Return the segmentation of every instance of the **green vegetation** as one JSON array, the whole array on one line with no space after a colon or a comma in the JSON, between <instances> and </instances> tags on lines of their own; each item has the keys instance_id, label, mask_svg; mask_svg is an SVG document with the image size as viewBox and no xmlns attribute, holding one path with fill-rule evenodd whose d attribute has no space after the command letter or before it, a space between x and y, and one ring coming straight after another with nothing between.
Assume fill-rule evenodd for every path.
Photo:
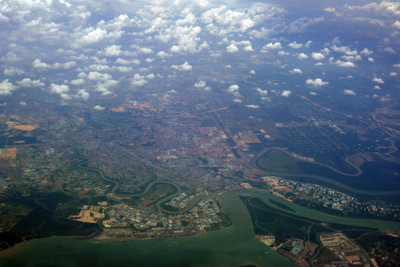
<instances>
[{"instance_id":1,"label":"green vegetation","mask_svg":"<svg viewBox=\"0 0 400 267\"><path fill-rule=\"evenodd\" d=\"M277 172L292 173L296 173L301 174L302 172L298 165L296 160L289 156L284 153L277 150L270 150L257 159L256 164L258 167L264 170L268 171Z\"/></svg>"},{"instance_id":2,"label":"green vegetation","mask_svg":"<svg viewBox=\"0 0 400 267\"><path fill-rule=\"evenodd\" d=\"M32 208L28 206L24 205L6 204L4 204L0 206L0 233L3 232L9 231L16 224L27 215L31 212Z\"/></svg>"},{"instance_id":3,"label":"green vegetation","mask_svg":"<svg viewBox=\"0 0 400 267\"><path fill-rule=\"evenodd\" d=\"M270 202L279 207L288 211L290 211L294 212L294 210L286 205L280 202L276 201L272 199L268 199Z\"/></svg>"},{"instance_id":4,"label":"green vegetation","mask_svg":"<svg viewBox=\"0 0 400 267\"><path fill-rule=\"evenodd\" d=\"M358 236L370 232L375 232L377 229L371 228L333 223L329 223L291 214L283 211L290 207L285 206L284 210L280 210L275 208L258 198L252 197L240 197L248 209L251 216L255 234L263 235L274 235L277 242L282 243L292 238L297 238L310 241L318 244L318 233L327 233L339 231L345 231L350 234ZM280 202L273 201L281 206L283 205Z\"/></svg>"}]
</instances>

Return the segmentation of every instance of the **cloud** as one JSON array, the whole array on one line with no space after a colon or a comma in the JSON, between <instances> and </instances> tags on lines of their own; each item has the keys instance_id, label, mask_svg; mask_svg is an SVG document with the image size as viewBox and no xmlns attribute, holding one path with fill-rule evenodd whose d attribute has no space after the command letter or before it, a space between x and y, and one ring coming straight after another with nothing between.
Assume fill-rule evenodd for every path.
<instances>
[{"instance_id":1,"label":"cloud","mask_svg":"<svg viewBox=\"0 0 400 267\"><path fill-rule=\"evenodd\" d=\"M262 88L257 88L256 91L260 94L258 95L265 96L269 93L268 92L267 90L260 89Z\"/></svg>"},{"instance_id":2,"label":"cloud","mask_svg":"<svg viewBox=\"0 0 400 267\"><path fill-rule=\"evenodd\" d=\"M371 80L376 83L384 84L384 80L382 78L378 78L376 77Z\"/></svg>"},{"instance_id":3,"label":"cloud","mask_svg":"<svg viewBox=\"0 0 400 267\"><path fill-rule=\"evenodd\" d=\"M206 86L206 82L201 80L193 85L195 86L193 87L200 88L205 88Z\"/></svg>"},{"instance_id":4,"label":"cloud","mask_svg":"<svg viewBox=\"0 0 400 267\"><path fill-rule=\"evenodd\" d=\"M20 86L25 87L43 87L45 85L44 83L39 80L41 79L36 80L32 80L29 78L26 78L22 79L23 80L17 82Z\"/></svg>"},{"instance_id":5,"label":"cloud","mask_svg":"<svg viewBox=\"0 0 400 267\"><path fill-rule=\"evenodd\" d=\"M269 51L267 50L271 50L282 49L282 46L280 42L276 42L272 43L269 43L265 45L261 48L261 52L265 53Z\"/></svg>"},{"instance_id":6,"label":"cloud","mask_svg":"<svg viewBox=\"0 0 400 267\"><path fill-rule=\"evenodd\" d=\"M193 68L192 67L187 61L181 65L172 65L171 68L176 69L180 71L189 71Z\"/></svg>"},{"instance_id":7,"label":"cloud","mask_svg":"<svg viewBox=\"0 0 400 267\"><path fill-rule=\"evenodd\" d=\"M60 97L64 100L71 100L72 98L70 95L63 93L59 95L61 96Z\"/></svg>"},{"instance_id":8,"label":"cloud","mask_svg":"<svg viewBox=\"0 0 400 267\"><path fill-rule=\"evenodd\" d=\"M226 51L230 53L234 53L239 51L238 47L234 44L230 44L230 45L226 47Z\"/></svg>"},{"instance_id":9,"label":"cloud","mask_svg":"<svg viewBox=\"0 0 400 267\"><path fill-rule=\"evenodd\" d=\"M245 106L248 108L257 109L259 108L259 105L250 104Z\"/></svg>"},{"instance_id":10,"label":"cloud","mask_svg":"<svg viewBox=\"0 0 400 267\"><path fill-rule=\"evenodd\" d=\"M50 92L52 93L59 94L61 94L59 95L64 94L69 91L69 87L68 85L64 85L64 84L59 85L52 83L50 86Z\"/></svg>"},{"instance_id":11,"label":"cloud","mask_svg":"<svg viewBox=\"0 0 400 267\"><path fill-rule=\"evenodd\" d=\"M400 29L400 21L396 20L392 25L392 27L399 29Z\"/></svg>"},{"instance_id":12,"label":"cloud","mask_svg":"<svg viewBox=\"0 0 400 267\"><path fill-rule=\"evenodd\" d=\"M111 80L112 78L112 76L110 74L97 72L89 72L88 77L89 80L96 80L100 81Z\"/></svg>"},{"instance_id":13,"label":"cloud","mask_svg":"<svg viewBox=\"0 0 400 267\"><path fill-rule=\"evenodd\" d=\"M253 52L254 50L252 46L250 45L245 46L243 49L245 52Z\"/></svg>"},{"instance_id":14,"label":"cloud","mask_svg":"<svg viewBox=\"0 0 400 267\"><path fill-rule=\"evenodd\" d=\"M75 86L82 85L85 81L84 79L80 78L79 79L75 79L70 82L70 84L75 85Z\"/></svg>"},{"instance_id":15,"label":"cloud","mask_svg":"<svg viewBox=\"0 0 400 267\"><path fill-rule=\"evenodd\" d=\"M304 18L300 18L290 23L288 28L288 32L291 33L300 33L304 32L306 28L313 25L323 21L325 20L324 17L312 18L302 17Z\"/></svg>"},{"instance_id":16,"label":"cloud","mask_svg":"<svg viewBox=\"0 0 400 267\"><path fill-rule=\"evenodd\" d=\"M24 73L25 72L21 69L17 68L8 68L3 70L3 74L9 76L16 75L20 75Z\"/></svg>"},{"instance_id":17,"label":"cloud","mask_svg":"<svg viewBox=\"0 0 400 267\"><path fill-rule=\"evenodd\" d=\"M312 56L315 60L321 60L325 58L325 56L321 53L314 52L313 51Z\"/></svg>"},{"instance_id":18,"label":"cloud","mask_svg":"<svg viewBox=\"0 0 400 267\"><path fill-rule=\"evenodd\" d=\"M133 84L131 85L138 86L142 86L148 83L145 79L145 77L144 76L137 73L135 74L134 75L133 79L131 83Z\"/></svg>"},{"instance_id":19,"label":"cloud","mask_svg":"<svg viewBox=\"0 0 400 267\"><path fill-rule=\"evenodd\" d=\"M356 93L352 90L348 89L344 89L343 92L344 94L349 95L356 95Z\"/></svg>"},{"instance_id":20,"label":"cloud","mask_svg":"<svg viewBox=\"0 0 400 267\"><path fill-rule=\"evenodd\" d=\"M104 55L107 56L119 56L122 52L120 48L122 47L118 45L112 45L107 47L104 50Z\"/></svg>"},{"instance_id":21,"label":"cloud","mask_svg":"<svg viewBox=\"0 0 400 267\"><path fill-rule=\"evenodd\" d=\"M99 105L95 105L94 108L96 110L100 111L105 110L105 107Z\"/></svg>"},{"instance_id":22,"label":"cloud","mask_svg":"<svg viewBox=\"0 0 400 267\"><path fill-rule=\"evenodd\" d=\"M239 90L239 86L236 84L232 84L234 85L230 85L227 90L229 92L234 93L238 91Z\"/></svg>"},{"instance_id":23,"label":"cloud","mask_svg":"<svg viewBox=\"0 0 400 267\"><path fill-rule=\"evenodd\" d=\"M359 53L364 56L368 56L374 53L372 52L374 51L371 51L367 48L365 48Z\"/></svg>"},{"instance_id":24,"label":"cloud","mask_svg":"<svg viewBox=\"0 0 400 267\"><path fill-rule=\"evenodd\" d=\"M99 28L95 29L91 27L86 29L83 32L84 36L77 36L77 38L73 45L73 47L77 48L99 42L105 38L106 38L107 34L107 30Z\"/></svg>"},{"instance_id":25,"label":"cloud","mask_svg":"<svg viewBox=\"0 0 400 267\"><path fill-rule=\"evenodd\" d=\"M236 98L232 100L234 101L232 102L237 103L242 103L242 100L237 98Z\"/></svg>"},{"instance_id":26,"label":"cloud","mask_svg":"<svg viewBox=\"0 0 400 267\"><path fill-rule=\"evenodd\" d=\"M400 2L393 2L385 0L383 1L378 3L374 2L368 3L364 5L358 6L353 6L346 4L345 5L346 10L371 11L378 13L379 14L395 15L400 16Z\"/></svg>"},{"instance_id":27,"label":"cloud","mask_svg":"<svg viewBox=\"0 0 400 267\"><path fill-rule=\"evenodd\" d=\"M308 57L306 54L302 53L300 53L297 57L299 58L297 59L304 60L302 59L307 59Z\"/></svg>"},{"instance_id":28,"label":"cloud","mask_svg":"<svg viewBox=\"0 0 400 267\"><path fill-rule=\"evenodd\" d=\"M291 95L291 91L289 90L284 90L281 94L281 96L286 97L290 96Z\"/></svg>"},{"instance_id":29,"label":"cloud","mask_svg":"<svg viewBox=\"0 0 400 267\"><path fill-rule=\"evenodd\" d=\"M356 66L353 62L349 61L344 61L338 60L334 62L336 63L335 64L341 67L356 67Z\"/></svg>"},{"instance_id":30,"label":"cloud","mask_svg":"<svg viewBox=\"0 0 400 267\"><path fill-rule=\"evenodd\" d=\"M47 64L48 63L41 62L41 60L37 58L37 59L34 60L32 64L32 65L34 68L43 69L47 69L51 68L51 65Z\"/></svg>"},{"instance_id":31,"label":"cloud","mask_svg":"<svg viewBox=\"0 0 400 267\"><path fill-rule=\"evenodd\" d=\"M155 52L151 49L146 47L140 47L142 48L138 48L138 52L140 53L147 54L151 54Z\"/></svg>"},{"instance_id":32,"label":"cloud","mask_svg":"<svg viewBox=\"0 0 400 267\"><path fill-rule=\"evenodd\" d=\"M302 70L298 68L293 68L295 69L291 70L291 73L300 74L302 74Z\"/></svg>"},{"instance_id":33,"label":"cloud","mask_svg":"<svg viewBox=\"0 0 400 267\"><path fill-rule=\"evenodd\" d=\"M330 82L326 82L319 78L314 79L316 80L308 79L306 80L306 84L314 87L320 87L322 86L330 84L328 83Z\"/></svg>"},{"instance_id":34,"label":"cloud","mask_svg":"<svg viewBox=\"0 0 400 267\"><path fill-rule=\"evenodd\" d=\"M299 43L297 43L294 41L295 42L291 42L288 46L294 49L299 49L303 47L303 44Z\"/></svg>"},{"instance_id":35,"label":"cloud","mask_svg":"<svg viewBox=\"0 0 400 267\"><path fill-rule=\"evenodd\" d=\"M77 94L77 97L84 99L86 102L89 99L90 95L85 89L80 89Z\"/></svg>"},{"instance_id":36,"label":"cloud","mask_svg":"<svg viewBox=\"0 0 400 267\"><path fill-rule=\"evenodd\" d=\"M395 72L390 72L389 76L394 77L398 76L397 75L397 73Z\"/></svg>"},{"instance_id":37,"label":"cloud","mask_svg":"<svg viewBox=\"0 0 400 267\"><path fill-rule=\"evenodd\" d=\"M7 78L0 83L0 95L8 95L12 93L16 88Z\"/></svg>"}]
</instances>

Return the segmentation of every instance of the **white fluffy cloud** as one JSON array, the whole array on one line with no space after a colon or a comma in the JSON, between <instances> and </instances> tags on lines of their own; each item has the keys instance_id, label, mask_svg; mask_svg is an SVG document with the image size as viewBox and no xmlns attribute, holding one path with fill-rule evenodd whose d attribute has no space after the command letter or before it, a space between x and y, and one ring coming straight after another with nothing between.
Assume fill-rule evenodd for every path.
<instances>
[{"instance_id":1,"label":"white fluffy cloud","mask_svg":"<svg viewBox=\"0 0 400 267\"><path fill-rule=\"evenodd\" d=\"M9 76L16 75L20 75L24 73L24 71L22 69L18 68L7 68L3 70L3 74Z\"/></svg>"},{"instance_id":2,"label":"white fluffy cloud","mask_svg":"<svg viewBox=\"0 0 400 267\"><path fill-rule=\"evenodd\" d=\"M231 44L230 45L226 47L226 51L230 53L234 53L239 51L238 47L234 44L233 43Z\"/></svg>"},{"instance_id":3,"label":"white fluffy cloud","mask_svg":"<svg viewBox=\"0 0 400 267\"><path fill-rule=\"evenodd\" d=\"M303 59L307 59L308 57L306 54L302 53L301 52L298 56L298 59L302 60Z\"/></svg>"},{"instance_id":4,"label":"white fluffy cloud","mask_svg":"<svg viewBox=\"0 0 400 267\"><path fill-rule=\"evenodd\" d=\"M335 63L337 65L340 67L345 67L345 68L349 67L353 67L357 66L352 62L350 61L346 61L336 60Z\"/></svg>"},{"instance_id":5,"label":"white fluffy cloud","mask_svg":"<svg viewBox=\"0 0 400 267\"><path fill-rule=\"evenodd\" d=\"M0 95L8 95L12 93L16 88L7 78L0 83Z\"/></svg>"},{"instance_id":6,"label":"white fluffy cloud","mask_svg":"<svg viewBox=\"0 0 400 267\"><path fill-rule=\"evenodd\" d=\"M113 45L106 47L104 50L104 55L107 56L118 56L122 53L121 48L121 46L117 45Z\"/></svg>"},{"instance_id":7,"label":"white fluffy cloud","mask_svg":"<svg viewBox=\"0 0 400 267\"><path fill-rule=\"evenodd\" d=\"M227 90L229 92L234 93L238 91L239 90L239 86L236 84L232 84L234 85L230 85Z\"/></svg>"},{"instance_id":8,"label":"white fluffy cloud","mask_svg":"<svg viewBox=\"0 0 400 267\"><path fill-rule=\"evenodd\" d=\"M303 47L303 44L299 43L298 43L294 41L295 42L291 42L288 46L294 49L299 49Z\"/></svg>"},{"instance_id":9,"label":"white fluffy cloud","mask_svg":"<svg viewBox=\"0 0 400 267\"><path fill-rule=\"evenodd\" d=\"M259 108L259 105L250 104L245 106L248 108L257 109Z\"/></svg>"},{"instance_id":10,"label":"white fluffy cloud","mask_svg":"<svg viewBox=\"0 0 400 267\"><path fill-rule=\"evenodd\" d=\"M192 70L192 67L187 61L182 64L180 65L171 65L171 68L176 69L180 71L188 71Z\"/></svg>"},{"instance_id":11,"label":"white fluffy cloud","mask_svg":"<svg viewBox=\"0 0 400 267\"><path fill-rule=\"evenodd\" d=\"M88 77L89 80L96 80L100 81L111 80L112 78L112 76L111 75L107 73L93 72L89 72Z\"/></svg>"},{"instance_id":12,"label":"white fluffy cloud","mask_svg":"<svg viewBox=\"0 0 400 267\"><path fill-rule=\"evenodd\" d=\"M384 84L384 80L382 78L378 78L376 77L371 80L376 83Z\"/></svg>"},{"instance_id":13,"label":"white fluffy cloud","mask_svg":"<svg viewBox=\"0 0 400 267\"><path fill-rule=\"evenodd\" d=\"M350 89L344 89L343 92L344 94L349 95L356 95L355 91L354 91Z\"/></svg>"},{"instance_id":14,"label":"white fluffy cloud","mask_svg":"<svg viewBox=\"0 0 400 267\"><path fill-rule=\"evenodd\" d=\"M313 59L317 60L321 60L325 58L325 56L321 53L317 52L313 52L312 55Z\"/></svg>"},{"instance_id":15,"label":"white fluffy cloud","mask_svg":"<svg viewBox=\"0 0 400 267\"><path fill-rule=\"evenodd\" d=\"M147 81L146 81L144 76L137 73L136 74L135 73L132 81L132 85L137 86L142 86L148 83Z\"/></svg>"},{"instance_id":16,"label":"white fluffy cloud","mask_svg":"<svg viewBox=\"0 0 400 267\"><path fill-rule=\"evenodd\" d=\"M289 90L284 90L281 94L281 96L286 97L290 96L291 95L291 91Z\"/></svg>"},{"instance_id":17,"label":"white fluffy cloud","mask_svg":"<svg viewBox=\"0 0 400 267\"><path fill-rule=\"evenodd\" d=\"M59 85L52 83L50 86L50 92L52 93L59 94L61 94L59 95L64 94L69 91L69 86L64 84Z\"/></svg>"},{"instance_id":18,"label":"white fluffy cloud","mask_svg":"<svg viewBox=\"0 0 400 267\"><path fill-rule=\"evenodd\" d=\"M51 65L43 62L39 59L38 58L34 60L32 64L33 67L39 69L47 69L51 68Z\"/></svg>"},{"instance_id":19,"label":"white fluffy cloud","mask_svg":"<svg viewBox=\"0 0 400 267\"><path fill-rule=\"evenodd\" d=\"M302 70L298 68L293 68L295 69L291 70L291 73L300 74L302 74Z\"/></svg>"},{"instance_id":20,"label":"white fluffy cloud","mask_svg":"<svg viewBox=\"0 0 400 267\"><path fill-rule=\"evenodd\" d=\"M105 109L103 106L99 105L95 105L94 108L96 110L101 111Z\"/></svg>"},{"instance_id":21,"label":"white fluffy cloud","mask_svg":"<svg viewBox=\"0 0 400 267\"><path fill-rule=\"evenodd\" d=\"M17 84L23 87L43 87L45 85L44 83L39 80L41 79L33 80L29 79L31 78L25 78L20 81L17 82Z\"/></svg>"},{"instance_id":22,"label":"white fluffy cloud","mask_svg":"<svg viewBox=\"0 0 400 267\"><path fill-rule=\"evenodd\" d=\"M265 52L264 53L269 51L270 50L282 49L282 46L280 42L276 42L272 43L269 43L263 46L261 50L261 52Z\"/></svg>"},{"instance_id":23,"label":"white fluffy cloud","mask_svg":"<svg viewBox=\"0 0 400 267\"><path fill-rule=\"evenodd\" d=\"M314 87L320 87L326 85L330 84L329 83L329 82L324 81L320 78L317 78L313 80L312 79L308 79L306 80L306 84Z\"/></svg>"},{"instance_id":24,"label":"white fluffy cloud","mask_svg":"<svg viewBox=\"0 0 400 267\"><path fill-rule=\"evenodd\" d=\"M264 90L260 88L257 88L256 91L260 94L258 95L264 96L268 95L268 90Z\"/></svg>"},{"instance_id":25,"label":"white fluffy cloud","mask_svg":"<svg viewBox=\"0 0 400 267\"><path fill-rule=\"evenodd\" d=\"M193 87L200 88L205 88L206 86L206 82L201 80L193 85L195 86Z\"/></svg>"}]
</instances>

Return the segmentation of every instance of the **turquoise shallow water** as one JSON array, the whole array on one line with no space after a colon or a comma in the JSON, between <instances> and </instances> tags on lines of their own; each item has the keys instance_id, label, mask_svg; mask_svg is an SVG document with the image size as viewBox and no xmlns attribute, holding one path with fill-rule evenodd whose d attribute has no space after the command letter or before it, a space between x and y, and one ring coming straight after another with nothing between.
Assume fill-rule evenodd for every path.
<instances>
[{"instance_id":1,"label":"turquoise shallow water","mask_svg":"<svg viewBox=\"0 0 400 267\"><path fill-rule=\"evenodd\" d=\"M100 242L95 240L69 237L55 237L33 240L6 252L0 261L0 265L9 266L108 266L212 266L237 266L249 264L254 264L262 266L295 266L291 262L255 239L250 217L245 207L235 192L227 192L222 197L222 205L231 216L234 223L231 227L218 231L208 233L195 238L179 239L145 240L141 240L114 242Z\"/></svg>"}]
</instances>

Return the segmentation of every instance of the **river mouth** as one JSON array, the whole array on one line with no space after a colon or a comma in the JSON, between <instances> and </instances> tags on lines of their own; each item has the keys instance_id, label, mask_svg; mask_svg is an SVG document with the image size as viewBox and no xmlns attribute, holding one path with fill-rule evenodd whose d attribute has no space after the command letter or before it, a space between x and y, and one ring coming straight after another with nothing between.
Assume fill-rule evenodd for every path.
<instances>
[{"instance_id":1,"label":"river mouth","mask_svg":"<svg viewBox=\"0 0 400 267\"><path fill-rule=\"evenodd\" d=\"M10 249L1 254L0 265L13 266L23 266L31 264L42 266L104 266L129 265L134 262L134 265L143 266L186 266L190 265L201 266L239 266L244 265L267 266L295 266L291 262L255 239L252 224L248 211L241 201L237 192L229 191L219 197L222 207L231 217L233 225L224 229L210 232L191 238L134 240L124 241L100 241L89 238L63 237L54 237L31 240Z\"/></svg>"}]
</instances>

